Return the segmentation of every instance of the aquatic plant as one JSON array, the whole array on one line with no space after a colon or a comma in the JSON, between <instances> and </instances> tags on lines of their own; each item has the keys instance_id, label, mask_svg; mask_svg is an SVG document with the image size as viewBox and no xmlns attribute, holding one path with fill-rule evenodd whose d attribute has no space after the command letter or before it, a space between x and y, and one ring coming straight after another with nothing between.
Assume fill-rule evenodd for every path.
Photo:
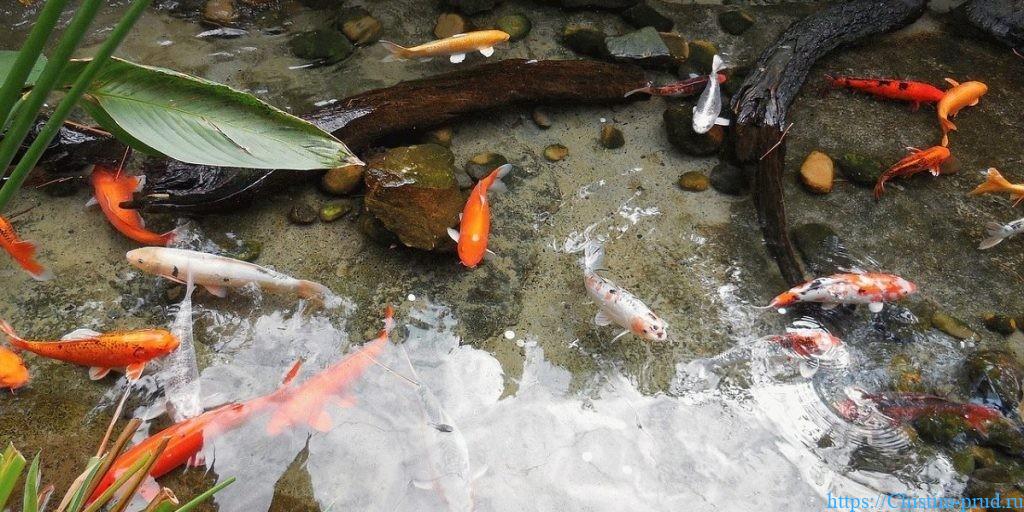
<instances>
[{"instance_id":1,"label":"aquatic plant","mask_svg":"<svg viewBox=\"0 0 1024 512\"><path fill-rule=\"evenodd\" d=\"M64 96L0 189L0 211L11 200L76 105L83 107L100 126L130 147L148 153L161 154L190 163L218 166L298 170L325 169L360 162L341 141L310 123L275 108L250 95L216 83L164 69L136 64L111 57L151 0L134 0L92 59L71 60L103 1L87 0L79 6L48 60L40 54L69 0L48 0L20 51L0 53L0 75L5 77L0 88L0 118L4 134L0 147L0 170L10 166L51 91L63 91Z\"/></svg>"},{"instance_id":2,"label":"aquatic plant","mask_svg":"<svg viewBox=\"0 0 1024 512\"><path fill-rule=\"evenodd\" d=\"M106 438L101 444L101 455L90 458L85 469L67 490L59 505L54 509L58 512L94 512L108 509L115 512L122 512L134 498L152 466L159 457L166 445L166 441L153 451L146 454L116 479L114 483L92 502L87 500L142 422L134 418L127 425L108 450ZM40 457L38 453L33 459L24 478L22 512L37 512L45 510L55 490L53 485L41 486ZM0 510L4 510L26 465L27 459L10 443L0 455ZM230 477L181 506L170 489L164 488L150 500L144 510L148 512L189 512L235 481Z\"/></svg>"}]
</instances>

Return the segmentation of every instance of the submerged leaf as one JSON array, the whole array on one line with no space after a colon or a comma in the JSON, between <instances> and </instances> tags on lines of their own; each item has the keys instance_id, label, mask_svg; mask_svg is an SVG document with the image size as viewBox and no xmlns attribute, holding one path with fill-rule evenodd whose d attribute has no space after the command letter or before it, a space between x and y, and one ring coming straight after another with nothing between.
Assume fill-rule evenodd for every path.
<instances>
[{"instance_id":1,"label":"submerged leaf","mask_svg":"<svg viewBox=\"0 0 1024 512\"><path fill-rule=\"evenodd\" d=\"M206 165L243 168L308 170L333 168L360 162L341 141L310 123L273 107L250 95L223 85L169 70L141 65L113 58L99 74L87 93L89 100L107 116L96 121L115 134L124 133L133 138L125 143L140 142L146 147L183 162ZM77 60L71 62L65 76L68 83L89 61Z\"/></svg>"}]
</instances>

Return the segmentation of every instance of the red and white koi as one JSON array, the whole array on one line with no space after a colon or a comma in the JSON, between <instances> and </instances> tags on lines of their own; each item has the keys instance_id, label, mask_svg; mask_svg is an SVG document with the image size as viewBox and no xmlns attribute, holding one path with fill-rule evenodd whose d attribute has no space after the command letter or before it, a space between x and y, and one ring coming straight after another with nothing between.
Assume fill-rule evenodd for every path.
<instances>
[{"instance_id":1,"label":"red and white koi","mask_svg":"<svg viewBox=\"0 0 1024 512\"><path fill-rule=\"evenodd\" d=\"M914 393L870 394L857 390L852 390L855 396L837 404L838 411L848 420L855 421L865 416L861 405L867 405L869 410L876 410L894 423L909 423L923 416L939 414L952 414L960 417L979 434L985 435L989 427L996 423L1006 421L1004 416L996 409L979 404L954 402L938 396Z\"/></svg>"},{"instance_id":2,"label":"red and white koi","mask_svg":"<svg viewBox=\"0 0 1024 512\"><path fill-rule=\"evenodd\" d=\"M606 278L596 273L603 268L604 250L600 242L596 240L591 240L586 243L584 251L583 270L586 290L599 309L594 319L595 325L606 326L613 323L625 329L611 341L614 341L627 334L631 333L646 340L663 341L667 338L667 324L637 297Z\"/></svg>"},{"instance_id":3,"label":"red and white koi","mask_svg":"<svg viewBox=\"0 0 1024 512\"><path fill-rule=\"evenodd\" d=\"M496 191L504 191L505 187L501 179L512 170L512 164L505 164L495 169L476 184L469 196L463 212L460 216L460 223L459 232L449 227L447 233L457 244L457 250L461 263L469 268L475 268L483 259L486 254L494 254L487 248L488 244L491 222L488 193L492 188Z\"/></svg>"},{"instance_id":4,"label":"red and white koi","mask_svg":"<svg viewBox=\"0 0 1024 512\"><path fill-rule=\"evenodd\" d=\"M821 329L793 329L784 334L770 336L769 341L791 351L801 358L820 358L844 345L840 339Z\"/></svg>"},{"instance_id":5,"label":"red and white koi","mask_svg":"<svg viewBox=\"0 0 1024 512\"><path fill-rule=\"evenodd\" d=\"M784 313L787 306L802 302L821 303L826 309L841 304L868 304L869 311L876 313L883 309L884 303L899 300L917 291L917 286L913 283L895 275L883 273L842 273L812 280L791 289L775 297L767 307Z\"/></svg>"}]
</instances>

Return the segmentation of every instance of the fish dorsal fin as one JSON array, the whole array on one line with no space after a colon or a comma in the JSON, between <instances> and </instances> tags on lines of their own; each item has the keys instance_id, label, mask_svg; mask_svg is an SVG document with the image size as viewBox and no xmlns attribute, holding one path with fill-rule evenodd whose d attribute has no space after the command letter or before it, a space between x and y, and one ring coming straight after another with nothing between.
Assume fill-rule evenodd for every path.
<instances>
[{"instance_id":1,"label":"fish dorsal fin","mask_svg":"<svg viewBox=\"0 0 1024 512\"><path fill-rule=\"evenodd\" d=\"M416 480L415 479L411 481L412 485L418 489L423 490L433 490L435 486L432 481Z\"/></svg>"},{"instance_id":2,"label":"fish dorsal fin","mask_svg":"<svg viewBox=\"0 0 1024 512\"><path fill-rule=\"evenodd\" d=\"M956 80L947 77L947 78L943 79L952 86L955 87L961 85Z\"/></svg>"},{"instance_id":3,"label":"fish dorsal fin","mask_svg":"<svg viewBox=\"0 0 1024 512\"><path fill-rule=\"evenodd\" d=\"M596 314L594 320L595 324L599 326L606 326L611 324L612 320L608 314L605 310L599 310Z\"/></svg>"},{"instance_id":4,"label":"fish dorsal fin","mask_svg":"<svg viewBox=\"0 0 1024 512\"><path fill-rule=\"evenodd\" d=\"M60 340L67 341L80 340L94 338L101 336L101 333L95 331L90 329L85 328L81 328L73 331L64 335Z\"/></svg>"},{"instance_id":5,"label":"fish dorsal fin","mask_svg":"<svg viewBox=\"0 0 1024 512\"><path fill-rule=\"evenodd\" d=\"M213 295L219 298L225 298L227 295L227 290L224 286L208 285L202 285L206 290Z\"/></svg>"},{"instance_id":6,"label":"fish dorsal fin","mask_svg":"<svg viewBox=\"0 0 1024 512\"><path fill-rule=\"evenodd\" d=\"M95 196L94 197L90 197L90 198L85 204L85 208L90 208L90 207L98 205L98 201Z\"/></svg>"},{"instance_id":7,"label":"fish dorsal fin","mask_svg":"<svg viewBox=\"0 0 1024 512\"><path fill-rule=\"evenodd\" d=\"M89 376L91 380L99 380L104 378L110 372L110 368L91 367L89 370Z\"/></svg>"},{"instance_id":8,"label":"fish dorsal fin","mask_svg":"<svg viewBox=\"0 0 1024 512\"><path fill-rule=\"evenodd\" d=\"M141 376L147 364L143 362L130 365L125 368L125 372L126 376L130 382L137 381Z\"/></svg>"},{"instance_id":9,"label":"fish dorsal fin","mask_svg":"<svg viewBox=\"0 0 1024 512\"><path fill-rule=\"evenodd\" d=\"M466 37L469 34L467 33L459 33L448 37L448 39L454 39Z\"/></svg>"}]
</instances>

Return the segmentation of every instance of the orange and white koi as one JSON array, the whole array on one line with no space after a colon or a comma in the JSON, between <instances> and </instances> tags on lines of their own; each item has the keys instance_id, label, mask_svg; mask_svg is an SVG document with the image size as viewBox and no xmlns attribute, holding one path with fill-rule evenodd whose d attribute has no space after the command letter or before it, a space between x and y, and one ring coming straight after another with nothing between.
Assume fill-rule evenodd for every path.
<instances>
[{"instance_id":1,"label":"orange and white koi","mask_svg":"<svg viewBox=\"0 0 1024 512\"><path fill-rule=\"evenodd\" d=\"M29 373L21 357L14 352L4 347L0 346L0 389L10 389L12 391L21 387L28 383L30 379Z\"/></svg>"},{"instance_id":2,"label":"orange and white koi","mask_svg":"<svg viewBox=\"0 0 1024 512\"><path fill-rule=\"evenodd\" d=\"M307 425L321 432L329 431L334 425L326 406L331 403L341 408L351 406L354 400L351 396L347 396L350 386L361 377L368 367L374 364L388 342L390 334L394 326L393 309L388 305L385 314L384 327L376 338L357 351L310 378L295 389L288 398L273 414L267 425L267 432L272 435L278 435L288 428L303 424Z\"/></svg>"},{"instance_id":3,"label":"orange and white koi","mask_svg":"<svg viewBox=\"0 0 1024 512\"><path fill-rule=\"evenodd\" d=\"M489 190L502 191L506 190L501 178L507 175L512 169L512 164L505 164L495 169L476 184L469 196L463 212L460 216L460 227L458 232L448 227L448 235L458 244L457 250L461 263L469 268L475 268L483 259L486 254L494 254L487 248L489 237L491 222L488 194Z\"/></svg>"},{"instance_id":4,"label":"orange and white koi","mask_svg":"<svg viewBox=\"0 0 1024 512\"><path fill-rule=\"evenodd\" d=\"M945 79L952 87L946 91L942 99L937 104L937 116L942 132L942 146L948 146L948 132L957 130L956 126L948 118L955 117L962 108L977 105L983 95L987 92L988 88L986 84L976 81L965 82L961 84L949 78Z\"/></svg>"},{"instance_id":5,"label":"orange and white koi","mask_svg":"<svg viewBox=\"0 0 1024 512\"><path fill-rule=\"evenodd\" d=\"M124 369L129 381L135 381L140 377L148 361L168 354L176 349L179 344L178 339L168 331L161 329L147 329L103 334L87 329L80 329L68 334L58 341L27 341L18 336L11 325L0 319L0 331L7 335L13 347L44 357L90 367L90 379L97 380L105 377L112 368Z\"/></svg>"},{"instance_id":6,"label":"orange and white koi","mask_svg":"<svg viewBox=\"0 0 1024 512\"><path fill-rule=\"evenodd\" d=\"M1007 193L1014 201L1014 207L1024 201L1024 184L1013 184L1006 179L996 168L988 168L986 175L986 181L979 185L968 194L972 196L993 193Z\"/></svg>"},{"instance_id":7,"label":"orange and white koi","mask_svg":"<svg viewBox=\"0 0 1024 512\"><path fill-rule=\"evenodd\" d=\"M478 51L485 57L490 57L494 52L494 46L508 41L510 37L508 33L498 30L484 30L458 34L413 47L407 48L389 41L381 40L380 42L390 53L388 60L408 60L412 59L427 60L439 56L448 56L452 63L460 63L464 61L467 53Z\"/></svg>"},{"instance_id":8,"label":"orange and white koi","mask_svg":"<svg viewBox=\"0 0 1024 512\"><path fill-rule=\"evenodd\" d=\"M121 208L121 203L131 200L134 193L142 189L146 178L121 174L115 170L97 165L93 169L90 179L94 190L94 197L87 205L98 204L106 217L114 228L127 237L143 245L158 246L165 246L175 239L176 233L172 231L162 234L158 234L145 229L145 223L138 211Z\"/></svg>"},{"instance_id":9,"label":"orange and white koi","mask_svg":"<svg viewBox=\"0 0 1024 512\"><path fill-rule=\"evenodd\" d=\"M874 198L879 199L884 192L884 186L887 181L899 177L907 177L927 170L934 176L938 176L943 173L953 173L952 167L947 165L951 157L949 149L943 146L935 146L924 150L908 147L909 154L880 175L874 189Z\"/></svg>"},{"instance_id":10,"label":"orange and white koi","mask_svg":"<svg viewBox=\"0 0 1024 512\"><path fill-rule=\"evenodd\" d=\"M599 308L593 322L599 326L606 326L613 323L625 329L615 337L612 342L629 333L651 341L664 341L667 337L667 324L637 297L597 273L603 266L604 250L600 242L591 239L585 244L583 266L586 291Z\"/></svg>"},{"instance_id":11,"label":"orange and white koi","mask_svg":"<svg viewBox=\"0 0 1024 512\"><path fill-rule=\"evenodd\" d=\"M207 441L241 426L255 415L279 404L288 393L290 384L299 371L301 360L292 366L284 378L280 387L272 393L243 402L224 405L195 417L175 424L153 435L122 453L112 464L89 499L90 503L97 498L121 475L145 455L154 451L166 439L170 440L161 455L154 463L148 476L152 478L158 478L185 464L196 466L205 464L201 456L200 452Z\"/></svg>"},{"instance_id":12,"label":"orange and white koi","mask_svg":"<svg viewBox=\"0 0 1024 512\"><path fill-rule=\"evenodd\" d=\"M21 268L25 270L34 280L43 281L52 279L53 275L42 266L35 258L37 247L31 242L21 240L14 229L12 225L7 219L0 217L0 244L3 248Z\"/></svg>"},{"instance_id":13,"label":"orange and white koi","mask_svg":"<svg viewBox=\"0 0 1024 512\"><path fill-rule=\"evenodd\" d=\"M784 334L768 337L769 341L775 343L784 348L791 351L802 358L819 358L843 345L840 339L821 329L793 329Z\"/></svg>"},{"instance_id":14,"label":"orange and white koi","mask_svg":"<svg viewBox=\"0 0 1024 512\"><path fill-rule=\"evenodd\" d=\"M775 297L767 307L785 312L785 308L796 303L805 302L822 303L826 309L841 304L867 304L871 312L877 313L883 309L884 303L898 300L917 291L917 286L913 283L895 275L883 273L842 273L812 280L791 289Z\"/></svg>"}]
</instances>

